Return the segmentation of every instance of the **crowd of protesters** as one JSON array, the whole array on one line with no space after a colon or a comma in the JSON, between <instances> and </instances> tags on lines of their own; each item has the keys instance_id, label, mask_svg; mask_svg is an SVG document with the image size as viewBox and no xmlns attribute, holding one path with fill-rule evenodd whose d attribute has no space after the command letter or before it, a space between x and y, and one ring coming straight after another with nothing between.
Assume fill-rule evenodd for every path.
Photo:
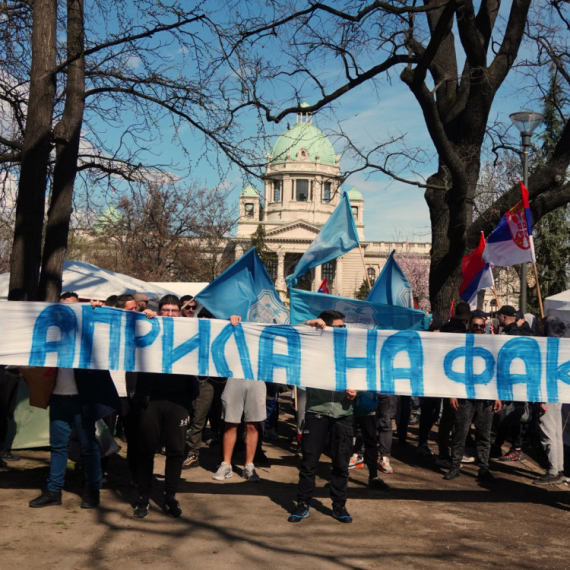
<instances>
[{"instance_id":1,"label":"crowd of protesters","mask_svg":"<svg viewBox=\"0 0 570 570\"><path fill-rule=\"evenodd\" d=\"M137 493L132 516L145 519L149 514L155 454L165 454L163 512L172 517L181 517L182 511L176 496L183 469L198 468L207 424L213 434L211 441L221 443L220 464L212 478L220 483L233 476L232 457L238 438L245 442L245 461L241 475L249 482L260 481L254 464L268 462L261 445L263 439L277 439L278 396L289 387L236 378L219 378L173 374L139 373L59 368L49 402L49 423L51 455L49 474L44 491L28 504L34 508L61 505L71 440L78 444L86 482L81 508L96 508L100 502L100 491L108 463L96 434L96 423L102 420L112 434L119 423L127 446L127 461L132 485ZM444 480L453 480L460 476L462 463L477 463L480 483L493 484L490 458L506 463L523 460L523 442L532 432L537 434L547 457L548 471L532 482L537 485L550 485L568 482L564 475L561 404L425 397L417 398L362 392L295 388L293 392L297 431L291 449L301 456L296 506L287 519L294 524L309 516L319 459L328 443L332 465L329 485L334 518L345 524L353 521L346 507L349 470L367 466L369 487L385 492L391 488L378 474L394 475L391 457L394 419L398 445L407 446L409 424L418 424L417 455L445 470ZM499 334L523 336L565 336L566 325L552 316L539 322L531 315L524 315L505 304L493 318L481 311L471 311L466 303L458 303L454 315L444 324L435 317L430 327L431 332L462 334ZM147 318L216 318L190 296L165 295L154 312L145 294L110 296L104 303L91 301L94 311L101 305L144 313ZM2 366L0 372L0 468L20 459L7 446L7 428L14 411L20 370ZM320 328L345 327L343 313L326 311L304 325ZM438 421L437 454L429 447L429 435ZM61 303L79 303L78 294L69 291L60 296ZM25 293L16 290L11 292L8 300L25 301ZM236 327L241 319L234 315L229 321Z\"/></svg>"}]
</instances>

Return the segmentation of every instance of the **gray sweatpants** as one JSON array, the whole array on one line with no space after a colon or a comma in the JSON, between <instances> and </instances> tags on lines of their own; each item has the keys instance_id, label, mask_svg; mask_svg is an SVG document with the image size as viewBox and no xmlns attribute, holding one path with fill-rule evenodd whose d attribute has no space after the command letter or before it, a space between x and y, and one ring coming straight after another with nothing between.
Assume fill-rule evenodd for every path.
<instances>
[{"instance_id":1,"label":"gray sweatpants","mask_svg":"<svg viewBox=\"0 0 570 570\"><path fill-rule=\"evenodd\" d=\"M562 411L562 404L558 403L546 403L547 410L539 419L539 426L541 443L548 458L548 473L555 475L564 470L564 457L563 434Z\"/></svg>"}]
</instances>

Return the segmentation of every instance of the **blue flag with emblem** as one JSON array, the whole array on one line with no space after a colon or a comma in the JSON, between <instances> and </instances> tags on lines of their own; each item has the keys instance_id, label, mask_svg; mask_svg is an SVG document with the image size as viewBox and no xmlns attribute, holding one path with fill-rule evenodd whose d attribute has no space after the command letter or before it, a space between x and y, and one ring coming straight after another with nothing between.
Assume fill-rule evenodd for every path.
<instances>
[{"instance_id":1,"label":"blue flag with emblem","mask_svg":"<svg viewBox=\"0 0 570 570\"><path fill-rule=\"evenodd\" d=\"M339 204L300 260L295 268L294 273L286 278L288 287L293 288L297 283L299 277L313 268L340 257L360 244L360 243L348 195L345 191L341 197Z\"/></svg>"},{"instance_id":2,"label":"blue flag with emblem","mask_svg":"<svg viewBox=\"0 0 570 570\"><path fill-rule=\"evenodd\" d=\"M196 296L196 300L218 318L227 319L233 315L239 315L244 322L256 322L272 324L289 324L289 313L279 297L271 279L255 248L252 248L212 282Z\"/></svg>"},{"instance_id":3,"label":"blue flag with emblem","mask_svg":"<svg viewBox=\"0 0 570 570\"><path fill-rule=\"evenodd\" d=\"M339 311L345 315L344 321L349 328L386 329L393 330L427 330L431 319L431 315L426 315L423 311L405 307L374 303L295 289L290 289L291 324L298 324L317 317L322 312L326 310L334 310Z\"/></svg>"},{"instance_id":4,"label":"blue flag with emblem","mask_svg":"<svg viewBox=\"0 0 570 570\"><path fill-rule=\"evenodd\" d=\"M393 250L367 297L366 301L374 303L378 303L413 308L413 299L412 290L409 282L404 273L394 258L395 249Z\"/></svg>"}]
</instances>

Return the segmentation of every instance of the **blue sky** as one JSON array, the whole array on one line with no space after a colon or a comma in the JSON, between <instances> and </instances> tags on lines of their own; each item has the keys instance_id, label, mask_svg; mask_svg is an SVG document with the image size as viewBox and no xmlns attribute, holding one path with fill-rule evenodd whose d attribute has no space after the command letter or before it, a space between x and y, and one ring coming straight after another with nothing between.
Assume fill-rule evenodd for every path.
<instances>
[{"instance_id":1,"label":"blue sky","mask_svg":"<svg viewBox=\"0 0 570 570\"><path fill-rule=\"evenodd\" d=\"M368 146L375 140L384 140L390 137L405 136L407 146L422 149L425 154L424 162L414 171L406 164L400 163L402 178L415 180L427 178L436 168L435 153L418 105L406 86L394 75L391 84L384 80L374 86L367 83L342 97L332 109L318 113L314 121L319 128L329 135L337 152L341 152L343 144L334 134L340 124L345 133L357 144L364 147ZM345 185L346 190L354 185L364 196L364 212L365 234L367 240L393 240L430 241L429 214L423 197L424 189L395 181L377 172L360 172L350 176ZM523 108L532 108L540 112L540 103L530 100L534 93L520 89L520 79L511 75L497 96L490 120L498 119L506 124L510 124L508 115ZM221 184L233 187L232 197L237 205L241 189L249 183L243 180L238 168L231 168L224 179L220 180L210 164L204 160L192 168L192 179L213 186ZM172 141L167 128L160 145L163 155L184 166L189 159ZM290 116L277 125L264 125L269 133L274 135L273 142L285 131L287 122L293 124L296 117ZM188 130L187 143L192 157L202 152L201 141L193 143L193 134ZM245 120L245 130L251 133L256 132L258 125L253 114ZM341 169L345 171L353 167L350 158L345 156L341 161ZM308 90L301 93L308 103L315 102L314 94ZM508 14L511 2L504 2L501 8L502 14ZM332 67L325 72L330 77L335 76L340 70ZM262 182L252 181L257 188L262 188Z\"/></svg>"}]
</instances>

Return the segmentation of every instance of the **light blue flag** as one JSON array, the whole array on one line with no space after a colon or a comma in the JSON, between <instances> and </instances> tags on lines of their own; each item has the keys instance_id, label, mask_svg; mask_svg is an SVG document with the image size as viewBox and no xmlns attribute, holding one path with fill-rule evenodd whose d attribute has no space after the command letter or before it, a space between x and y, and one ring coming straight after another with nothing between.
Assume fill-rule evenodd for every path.
<instances>
[{"instance_id":1,"label":"light blue flag","mask_svg":"<svg viewBox=\"0 0 570 570\"><path fill-rule=\"evenodd\" d=\"M393 306L346 298L294 289L290 289L291 324L298 324L317 317L323 310L338 310L346 316L344 320L348 327L357 328L401 330L427 330L431 319L431 315L427 315L422 311L399 306Z\"/></svg>"},{"instance_id":2,"label":"light blue flag","mask_svg":"<svg viewBox=\"0 0 570 570\"><path fill-rule=\"evenodd\" d=\"M313 268L338 258L360 244L356 226L352 212L348 194L344 192L337 207L298 263L293 274L286 278L288 287L293 288L297 283L299 277Z\"/></svg>"},{"instance_id":3,"label":"light blue flag","mask_svg":"<svg viewBox=\"0 0 570 570\"><path fill-rule=\"evenodd\" d=\"M409 282L402 270L394 258L395 249L393 250L389 257L380 274L368 295L366 300L369 302L413 308L413 299L412 290Z\"/></svg>"},{"instance_id":4,"label":"light blue flag","mask_svg":"<svg viewBox=\"0 0 570 570\"><path fill-rule=\"evenodd\" d=\"M232 315L239 315L244 322L256 322L274 324L289 324L289 313L282 302L264 265L261 261L255 248L252 248L204 289L196 297L197 301L217 317L221 319L228 319Z\"/></svg>"}]
</instances>

